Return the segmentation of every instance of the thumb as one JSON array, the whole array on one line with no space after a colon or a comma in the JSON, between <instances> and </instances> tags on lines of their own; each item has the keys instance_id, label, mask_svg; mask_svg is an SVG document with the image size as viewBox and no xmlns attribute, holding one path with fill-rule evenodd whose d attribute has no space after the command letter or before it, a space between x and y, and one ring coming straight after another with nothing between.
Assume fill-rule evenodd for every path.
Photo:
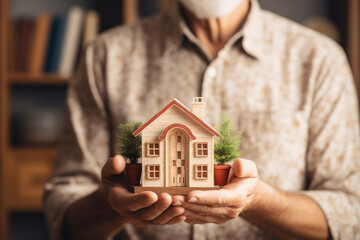
<instances>
[{"instance_id":1,"label":"thumb","mask_svg":"<svg viewBox=\"0 0 360 240\"><path fill-rule=\"evenodd\" d=\"M116 156L111 158L107 161L102 169L102 170L101 174L102 178L106 178L111 177L111 176L120 174L124 171L126 164L125 159L120 155L116 155Z\"/></svg>"},{"instance_id":2,"label":"thumb","mask_svg":"<svg viewBox=\"0 0 360 240\"><path fill-rule=\"evenodd\" d=\"M256 178L258 177L258 173L256 165L253 161L245 159L239 158L234 161L232 169L235 176L239 178Z\"/></svg>"}]
</instances>

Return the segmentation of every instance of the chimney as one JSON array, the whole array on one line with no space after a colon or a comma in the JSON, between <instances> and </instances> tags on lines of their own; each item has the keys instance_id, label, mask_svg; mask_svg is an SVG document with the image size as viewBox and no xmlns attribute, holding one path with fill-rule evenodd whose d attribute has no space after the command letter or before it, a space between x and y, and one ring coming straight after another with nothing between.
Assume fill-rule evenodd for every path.
<instances>
[{"instance_id":1,"label":"chimney","mask_svg":"<svg viewBox=\"0 0 360 240\"><path fill-rule=\"evenodd\" d=\"M193 98L192 107L192 113L193 113L202 120L205 120L205 102L204 102L202 97L195 97Z\"/></svg>"}]
</instances>

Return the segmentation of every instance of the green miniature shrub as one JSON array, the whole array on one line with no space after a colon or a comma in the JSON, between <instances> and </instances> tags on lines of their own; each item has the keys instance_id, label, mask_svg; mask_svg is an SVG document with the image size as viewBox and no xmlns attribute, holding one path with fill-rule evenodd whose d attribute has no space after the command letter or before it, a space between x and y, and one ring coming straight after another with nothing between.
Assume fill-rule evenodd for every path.
<instances>
[{"instance_id":1,"label":"green miniature shrub","mask_svg":"<svg viewBox=\"0 0 360 240\"><path fill-rule=\"evenodd\" d=\"M120 141L119 149L120 153L124 158L129 159L131 164L136 164L141 156L141 152L142 142L141 136L139 134L136 138L131 134L138 129L142 124L141 122L133 122L135 123L125 124L120 124L118 125L119 133L118 138Z\"/></svg>"},{"instance_id":2,"label":"green miniature shrub","mask_svg":"<svg viewBox=\"0 0 360 240\"><path fill-rule=\"evenodd\" d=\"M229 116L224 112L222 115L221 123L217 126L220 136L216 139L214 149L215 160L218 165L223 165L241 156L240 144L243 140L241 131L236 134L234 133L233 124Z\"/></svg>"}]
</instances>

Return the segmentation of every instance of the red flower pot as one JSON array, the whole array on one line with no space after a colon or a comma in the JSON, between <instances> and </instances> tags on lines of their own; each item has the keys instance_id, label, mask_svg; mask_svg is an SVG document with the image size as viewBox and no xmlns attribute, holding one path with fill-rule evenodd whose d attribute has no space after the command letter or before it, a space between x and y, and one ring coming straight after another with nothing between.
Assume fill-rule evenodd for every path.
<instances>
[{"instance_id":1,"label":"red flower pot","mask_svg":"<svg viewBox=\"0 0 360 240\"><path fill-rule=\"evenodd\" d=\"M214 165L214 175L215 185L223 186L227 184L227 181L229 173L231 166L229 165Z\"/></svg>"},{"instance_id":2,"label":"red flower pot","mask_svg":"<svg viewBox=\"0 0 360 240\"><path fill-rule=\"evenodd\" d=\"M126 164L126 172L129 184L135 186L141 185L140 184L141 175L142 169L142 164Z\"/></svg>"}]
</instances>

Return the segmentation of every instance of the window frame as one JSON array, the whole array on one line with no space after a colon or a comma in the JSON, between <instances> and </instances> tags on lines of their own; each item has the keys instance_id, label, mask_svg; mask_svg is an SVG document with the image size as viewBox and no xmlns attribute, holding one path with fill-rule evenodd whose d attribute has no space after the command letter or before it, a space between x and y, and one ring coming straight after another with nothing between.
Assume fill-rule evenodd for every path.
<instances>
[{"instance_id":1,"label":"window frame","mask_svg":"<svg viewBox=\"0 0 360 240\"><path fill-rule=\"evenodd\" d=\"M149 180L160 180L160 164L147 164L146 167L146 179ZM151 178L150 173L154 173L154 176L152 177ZM154 167L154 169L152 170L149 168ZM158 173L158 176L156 176L156 173ZM159 169L156 169L157 168Z\"/></svg>"},{"instance_id":2,"label":"window frame","mask_svg":"<svg viewBox=\"0 0 360 240\"><path fill-rule=\"evenodd\" d=\"M160 142L147 142L146 145L146 157L153 158L160 157ZM150 145L151 144L155 144L153 145L157 144L158 146L158 148L155 147L155 146L151 148ZM152 150L154 151L154 154L150 154L151 149ZM158 150L158 154L155 154L156 150Z\"/></svg>"},{"instance_id":3,"label":"window frame","mask_svg":"<svg viewBox=\"0 0 360 240\"><path fill-rule=\"evenodd\" d=\"M194 153L196 154L194 154L196 158L207 158L209 155L209 143L207 142L198 142L194 143ZM198 148L198 144L202 144L201 145L200 149ZM207 150L207 154L205 155L203 154L205 150L206 152ZM200 150L202 154L199 155L198 152ZM206 148L203 147L204 144L206 144Z\"/></svg>"},{"instance_id":4,"label":"window frame","mask_svg":"<svg viewBox=\"0 0 360 240\"><path fill-rule=\"evenodd\" d=\"M194 164L194 179L197 180L207 180L209 175L209 169L208 164ZM199 178L198 174L200 171L201 175ZM198 168L199 167L202 169L198 170ZM204 167L206 167L206 170L204 170ZM204 173L206 173L206 176L204 176Z\"/></svg>"}]
</instances>

